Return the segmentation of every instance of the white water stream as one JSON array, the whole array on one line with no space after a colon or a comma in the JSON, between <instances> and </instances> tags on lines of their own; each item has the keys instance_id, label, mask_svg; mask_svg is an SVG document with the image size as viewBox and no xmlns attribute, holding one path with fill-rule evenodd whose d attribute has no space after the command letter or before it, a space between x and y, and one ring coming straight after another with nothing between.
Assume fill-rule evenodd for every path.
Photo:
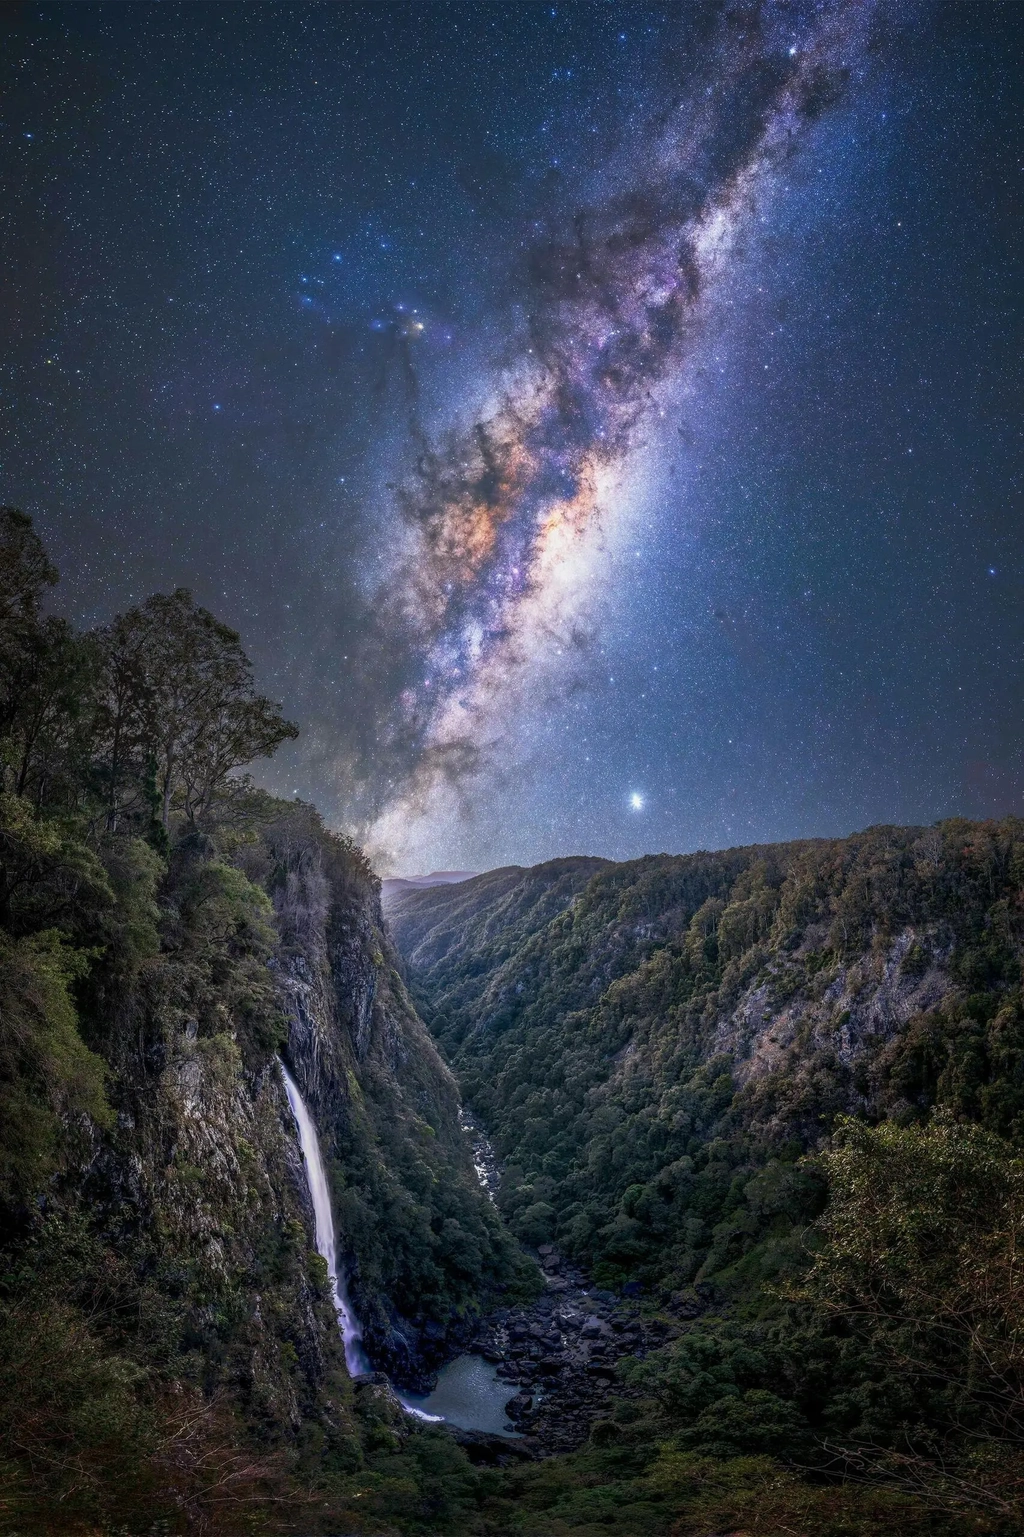
<instances>
[{"instance_id":1,"label":"white water stream","mask_svg":"<svg viewBox=\"0 0 1024 1537\"><path fill-rule=\"evenodd\" d=\"M296 1123L315 1220L315 1245L327 1265L332 1296L343 1341L346 1365L351 1377L373 1372L373 1368L363 1345L361 1328L351 1305L343 1275L339 1274L337 1266L337 1248L328 1182L320 1150L317 1131L297 1085L282 1062L279 1062L288 1100ZM407 1412L425 1420L439 1421L445 1416L428 1413L396 1394Z\"/></svg>"}]
</instances>

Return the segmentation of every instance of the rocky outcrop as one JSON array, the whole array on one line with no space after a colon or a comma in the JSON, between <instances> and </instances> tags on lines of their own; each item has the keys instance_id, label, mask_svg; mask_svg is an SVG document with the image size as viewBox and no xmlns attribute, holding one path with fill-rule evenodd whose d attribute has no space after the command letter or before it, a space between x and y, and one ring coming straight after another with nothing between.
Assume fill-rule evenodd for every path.
<instances>
[{"instance_id":1,"label":"rocky outcrop","mask_svg":"<svg viewBox=\"0 0 1024 1537\"><path fill-rule=\"evenodd\" d=\"M873 947L850 964L840 964L819 988L801 986L796 996L786 996L791 975L814 949L814 935L794 952L788 965L768 965L767 973L748 988L731 1012L718 1022L710 1042L711 1054L730 1056L736 1081L740 1084L785 1069L790 1051L834 1050L839 1061L848 1066L862 1056L872 1054L906 1026L914 1016L938 1006L953 987L948 964L952 947L949 939L933 929L908 927L878 947Z\"/></svg>"}]
</instances>

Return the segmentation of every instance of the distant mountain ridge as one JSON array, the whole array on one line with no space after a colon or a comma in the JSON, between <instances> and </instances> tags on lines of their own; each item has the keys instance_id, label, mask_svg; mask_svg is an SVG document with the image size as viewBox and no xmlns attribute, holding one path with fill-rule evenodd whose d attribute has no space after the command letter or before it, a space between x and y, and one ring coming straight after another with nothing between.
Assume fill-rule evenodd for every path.
<instances>
[{"instance_id":1,"label":"distant mountain ridge","mask_svg":"<svg viewBox=\"0 0 1024 1537\"><path fill-rule=\"evenodd\" d=\"M942 1105L1005 1136L1024 1125L1024 1087L1007 1068L1008 1033L1024 1053L1018 998L1024 937L1024 823L1011 818L994 824L952 820L930 828L879 827L852 836L619 862L577 858L487 872L457 887L407 892L393 902L387 917L418 1006L507 1165L501 1207L524 1242L554 1240L595 1267L609 1285L633 1277L675 1286L757 1268L752 1256L778 1215L742 1188L773 1161L788 1165L823 1145L838 1115L917 1122Z\"/></svg>"},{"instance_id":2,"label":"distant mountain ridge","mask_svg":"<svg viewBox=\"0 0 1024 1537\"><path fill-rule=\"evenodd\" d=\"M435 871L423 876L409 877L389 877L381 880L381 892L382 902L386 908L391 899L404 891L426 889L441 885L457 884L473 878L477 872L463 871Z\"/></svg>"},{"instance_id":3,"label":"distant mountain ridge","mask_svg":"<svg viewBox=\"0 0 1024 1537\"><path fill-rule=\"evenodd\" d=\"M581 856L553 860L531 868L516 866L502 867L447 886L414 887L410 883L390 895L386 904L388 919L401 951L418 977L431 967L431 993L443 985L448 958L460 977L471 955L473 975L484 978L513 942L539 930L570 904L594 874L610 862L596 857Z\"/></svg>"}]
</instances>

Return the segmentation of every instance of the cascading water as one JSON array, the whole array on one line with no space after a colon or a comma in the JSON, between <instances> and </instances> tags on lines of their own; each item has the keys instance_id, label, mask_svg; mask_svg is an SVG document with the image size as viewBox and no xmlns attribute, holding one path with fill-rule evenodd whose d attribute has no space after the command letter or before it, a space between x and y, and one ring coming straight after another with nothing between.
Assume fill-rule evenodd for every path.
<instances>
[{"instance_id":1,"label":"cascading water","mask_svg":"<svg viewBox=\"0 0 1024 1537\"><path fill-rule=\"evenodd\" d=\"M307 1182L314 1211L316 1248L327 1264L332 1295L342 1336L347 1369L352 1376L370 1372L372 1367L362 1343L361 1329L350 1304L344 1279L338 1275L333 1216L327 1179L320 1151L316 1129L298 1088L282 1062L281 1070L287 1096L296 1124L306 1171Z\"/></svg>"},{"instance_id":2,"label":"cascading water","mask_svg":"<svg viewBox=\"0 0 1024 1537\"><path fill-rule=\"evenodd\" d=\"M322 1160L316 1128L298 1088L283 1062L279 1063L288 1100L296 1124L315 1220L315 1246L327 1264L332 1295L343 1341L347 1369L353 1377L373 1370L363 1345L360 1326L350 1302L344 1279L338 1272L334 1224L326 1173ZM498 1381L494 1367L475 1356L464 1356L444 1367L434 1393L420 1396L419 1405L403 1395L396 1395L406 1412L422 1420L436 1423L445 1420L468 1429L476 1428L508 1433L503 1406L509 1386Z\"/></svg>"}]
</instances>

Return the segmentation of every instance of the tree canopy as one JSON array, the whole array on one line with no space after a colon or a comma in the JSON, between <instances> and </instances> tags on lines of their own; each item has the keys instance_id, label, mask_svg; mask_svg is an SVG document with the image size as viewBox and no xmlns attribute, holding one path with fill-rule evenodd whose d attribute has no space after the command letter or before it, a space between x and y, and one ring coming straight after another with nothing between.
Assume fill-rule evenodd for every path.
<instances>
[{"instance_id":1,"label":"tree canopy","mask_svg":"<svg viewBox=\"0 0 1024 1537\"><path fill-rule=\"evenodd\" d=\"M242 649L238 634L195 603L190 591L181 587L168 596L158 594L120 616L96 636L101 662L98 720L102 765L111 817L115 822L124 797L135 797L148 772L152 777L161 821L166 829L176 795L189 822L203 815L231 772L256 758L271 755L284 741L298 736L297 727L283 718L280 707L256 691L251 664Z\"/></svg>"},{"instance_id":2,"label":"tree canopy","mask_svg":"<svg viewBox=\"0 0 1024 1537\"><path fill-rule=\"evenodd\" d=\"M43 615L41 603L58 578L28 517L12 507L0 509L0 785L39 804L60 802L71 809L101 811L112 831L126 815L142 828L155 819L167 830L174 810L193 823L202 820L233 772L299 735L297 727L283 717L281 706L260 693L238 634L200 605L186 588L155 595L88 635L77 635L65 621Z\"/></svg>"}]
</instances>

